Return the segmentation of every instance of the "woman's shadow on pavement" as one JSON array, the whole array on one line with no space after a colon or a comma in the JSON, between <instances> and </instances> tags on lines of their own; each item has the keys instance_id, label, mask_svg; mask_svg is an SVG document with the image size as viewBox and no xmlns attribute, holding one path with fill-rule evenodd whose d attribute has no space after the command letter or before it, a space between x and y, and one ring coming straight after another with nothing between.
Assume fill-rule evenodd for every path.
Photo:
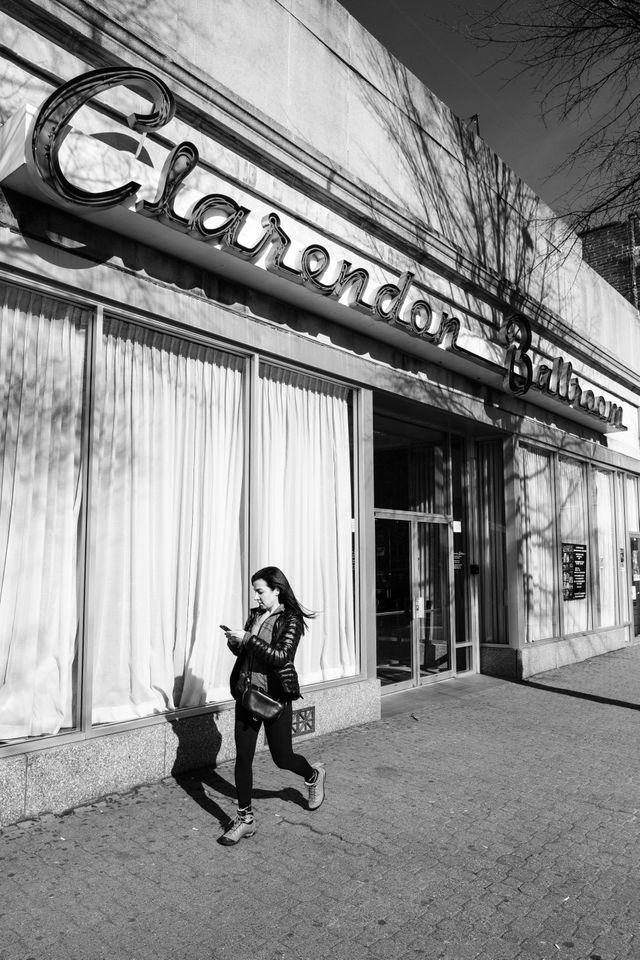
<instances>
[{"instance_id":1,"label":"woman's shadow on pavement","mask_svg":"<svg viewBox=\"0 0 640 960\"><path fill-rule=\"evenodd\" d=\"M222 827L228 826L230 819L229 813L212 797L213 793L236 803L236 792L234 784L220 775L212 765L192 770L173 774L176 783L198 804L209 814L218 820ZM255 800L274 798L278 798L306 809L306 803L301 793L294 788L288 787L278 790L268 790L253 787L253 796Z\"/></svg>"},{"instance_id":2,"label":"woman's shadow on pavement","mask_svg":"<svg viewBox=\"0 0 640 960\"><path fill-rule=\"evenodd\" d=\"M222 735L214 712L186 718L168 718L177 742L175 757L171 772L177 784L198 804L224 827L229 824L230 816L214 797L223 797L236 803L236 792L230 765L229 764L230 780L216 771L217 760L222 744ZM286 787L280 790L253 789L254 799L278 798L306 809L306 802L301 793L292 787ZM174 702L178 703L186 677L176 677L174 692Z\"/></svg>"}]
</instances>

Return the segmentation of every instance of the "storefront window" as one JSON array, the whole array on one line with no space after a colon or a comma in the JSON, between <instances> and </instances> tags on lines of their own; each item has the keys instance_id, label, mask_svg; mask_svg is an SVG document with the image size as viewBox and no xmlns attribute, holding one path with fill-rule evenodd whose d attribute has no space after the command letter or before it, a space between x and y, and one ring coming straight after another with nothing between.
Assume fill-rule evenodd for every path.
<instances>
[{"instance_id":1,"label":"storefront window","mask_svg":"<svg viewBox=\"0 0 640 960\"><path fill-rule=\"evenodd\" d=\"M527 639L532 640L615 626L627 617L620 615L618 593L621 589L623 606L626 598L624 579L619 581L618 571L624 569L626 551L619 544L625 537L615 505L616 491L621 498L625 483L629 514L637 517L636 478L617 476L614 472L561 456L555 458L540 451L529 450L522 444L519 454L522 500L520 505L523 535L522 549L525 572L525 606L527 614ZM561 619L558 623L545 599L552 593L554 555L558 558L556 563ZM547 613L543 626L536 623ZM543 614L537 618L536 605Z\"/></svg>"},{"instance_id":2,"label":"storefront window","mask_svg":"<svg viewBox=\"0 0 640 960\"><path fill-rule=\"evenodd\" d=\"M317 613L299 650L298 665L303 684L354 676L358 670L355 620L353 448L352 394L349 388L271 365L262 366L252 422L245 358L108 315L96 328L95 369L87 372L92 312L12 285L1 285L0 296L0 741L48 735L82 727L77 704L84 702L93 724L114 723L230 699L228 681L234 660L218 624L242 625L246 612L248 555L260 566L274 563L286 572L303 603ZM248 478L246 423L254 429L251 500Z\"/></svg>"},{"instance_id":3,"label":"storefront window","mask_svg":"<svg viewBox=\"0 0 640 960\"><path fill-rule=\"evenodd\" d=\"M234 661L217 624L241 625L244 613L242 501L244 486L243 359L219 351L112 319L105 319L97 379L98 395L91 493L94 553L90 590L93 655L93 723L113 722L228 698L228 677Z\"/></svg>"},{"instance_id":4,"label":"storefront window","mask_svg":"<svg viewBox=\"0 0 640 960\"><path fill-rule=\"evenodd\" d=\"M577 461L560 458L558 465L558 488L561 544L562 548L562 593L563 633L569 634L588 629L588 601L589 579L594 560L589 556L585 465Z\"/></svg>"},{"instance_id":5,"label":"storefront window","mask_svg":"<svg viewBox=\"0 0 640 960\"><path fill-rule=\"evenodd\" d=\"M3 284L0 288L0 586L0 739L7 739L54 734L77 724L75 688L77 676L76 660L81 608L79 584L85 463L83 458L82 419L88 315L79 308L15 287Z\"/></svg>"},{"instance_id":6,"label":"storefront window","mask_svg":"<svg viewBox=\"0 0 640 960\"><path fill-rule=\"evenodd\" d=\"M259 380L259 409L252 531L257 566L276 565L284 571L303 604L317 612L317 618L311 621L296 660L303 684L354 675L358 669L356 656L352 556L352 489L350 443L350 390L342 385L326 382L299 372L263 364Z\"/></svg>"},{"instance_id":7,"label":"storefront window","mask_svg":"<svg viewBox=\"0 0 640 960\"><path fill-rule=\"evenodd\" d=\"M614 509L614 473L596 469L592 473L591 495L592 493L591 518L593 533L593 576L594 580L593 609L594 627L602 627L612 625L616 622L616 580L615 529L616 521Z\"/></svg>"},{"instance_id":8,"label":"storefront window","mask_svg":"<svg viewBox=\"0 0 640 960\"><path fill-rule=\"evenodd\" d=\"M520 498L519 511L521 522L521 552L526 630L525 638L527 642L553 637L557 632L556 607L556 583L555 562L556 550L552 468L551 456L520 445L519 452Z\"/></svg>"}]
</instances>

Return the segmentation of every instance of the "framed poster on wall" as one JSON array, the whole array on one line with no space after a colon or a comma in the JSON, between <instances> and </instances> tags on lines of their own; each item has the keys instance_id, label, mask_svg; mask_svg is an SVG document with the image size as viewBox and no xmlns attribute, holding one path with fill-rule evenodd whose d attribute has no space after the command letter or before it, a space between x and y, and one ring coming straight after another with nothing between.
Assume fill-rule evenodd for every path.
<instances>
[{"instance_id":1,"label":"framed poster on wall","mask_svg":"<svg viewBox=\"0 0 640 960\"><path fill-rule=\"evenodd\" d=\"M587 548L586 544L562 543L563 601L584 599L586 595L586 572Z\"/></svg>"}]
</instances>

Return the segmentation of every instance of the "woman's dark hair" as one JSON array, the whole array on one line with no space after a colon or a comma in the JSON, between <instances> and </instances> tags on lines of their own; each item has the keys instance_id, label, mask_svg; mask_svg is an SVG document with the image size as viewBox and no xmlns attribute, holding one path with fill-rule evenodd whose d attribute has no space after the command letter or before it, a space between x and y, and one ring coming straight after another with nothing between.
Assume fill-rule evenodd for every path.
<instances>
[{"instance_id":1,"label":"woman's dark hair","mask_svg":"<svg viewBox=\"0 0 640 960\"><path fill-rule=\"evenodd\" d=\"M278 568L274 566L267 566L260 569L253 574L251 578L251 584L260 579L264 580L271 590L279 589L279 601L288 611L295 614L303 619L303 628L306 629L305 619L310 619L315 617L316 613L305 608L298 601L284 573Z\"/></svg>"}]
</instances>

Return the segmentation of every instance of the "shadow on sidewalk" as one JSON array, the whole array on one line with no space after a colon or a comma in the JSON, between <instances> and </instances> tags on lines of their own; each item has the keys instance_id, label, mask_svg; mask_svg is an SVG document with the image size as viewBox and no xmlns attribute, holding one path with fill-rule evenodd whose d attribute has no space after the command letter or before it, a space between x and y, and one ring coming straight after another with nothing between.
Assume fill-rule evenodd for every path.
<instances>
[{"instance_id":1,"label":"shadow on sidewalk","mask_svg":"<svg viewBox=\"0 0 640 960\"><path fill-rule=\"evenodd\" d=\"M175 758L171 772L176 783L200 806L224 827L228 826L230 815L216 800L214 796L223 797L236 802L235 784L221 776L215 769L222 744L222 735L214 714L210 713L197 717L167 719L177 740ZM301 792L291 787L273 791L254 787L252 794L254 799L278 798L306 809L307 803ZM202 680L188 670L184 675L176 676L174 688L174 702L179 703L182 691L186 687L191 689L202 687Z\"/></svg>"},{"instance_id":2,"label":"shadow on sidewalk","mask_svg":"<svg viewBox=\"0 0 640 960\"><path fill-rule=\"evenodd\" d=\"M640 710L640 703L625 700L617 699L583 691L557 686L553 684L545 684L544 682L522 679L506 678L499 678L518 685L581 699L597 703L621 707L633 710Z\"/></svg>"},{"instance_id":3,"label":"shadow on sidewalk","mask_svg":"<svg viewBox=\"0 0 640 960\"><path fill-rule=\"evenodd\" d=\"M230 818L229 813L218 804L211 795L212 792L235 802L236 798L235 785L223 777L213 767L204 767L196 770L174 774L175 781L188 795L208 813L219 821L221 826L227 826ZM289 787L278 790L267 790L254 787L252 794L254 800L278 798L306 809L306 801L302 794L296 789Z\"/></svg>"}]
</instances>

